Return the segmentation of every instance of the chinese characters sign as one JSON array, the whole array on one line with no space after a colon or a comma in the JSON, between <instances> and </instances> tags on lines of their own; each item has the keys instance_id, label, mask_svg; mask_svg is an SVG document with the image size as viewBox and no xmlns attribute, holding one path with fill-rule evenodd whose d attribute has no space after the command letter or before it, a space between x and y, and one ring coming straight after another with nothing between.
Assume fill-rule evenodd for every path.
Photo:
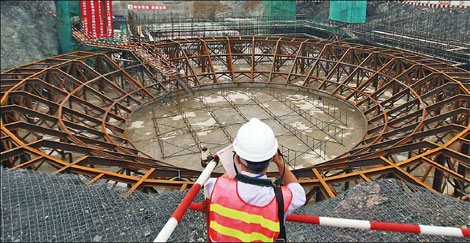
<instances>
[{"instance_id":1,"label":"chinese characters sign","mask_svg":"<svg viewBox=\"0 0 470 243\"><path fill-rule=\"evenodd\" d=\"M162 5L151 5L133 4L128 4L128 9L131 10L167 10L167 7Z\"/></svg>"},{"instance_id":2,"label":"chinese characters sign","mask_svg":"<svg viewBox=\"0 0 470 243\"><path fill-rule=\"evenodd\" d=\"M113 36L113 24L112 5L111 0L80 0L80 7L81 13L82 27L84 32L88 37L93 39L102 38L109 38Z\"/></svg>"}]
</instances>

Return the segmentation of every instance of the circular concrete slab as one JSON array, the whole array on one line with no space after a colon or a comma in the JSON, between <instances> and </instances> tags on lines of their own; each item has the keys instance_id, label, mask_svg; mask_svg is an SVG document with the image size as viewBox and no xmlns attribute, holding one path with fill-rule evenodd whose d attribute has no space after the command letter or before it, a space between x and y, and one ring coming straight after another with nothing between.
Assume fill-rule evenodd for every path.
<instances>
[{"instance_id":1,"label":"circular concrete slab","mask_svg":"<svg viewBox=\"0 0 470 243\"><path fill-rule=\"evenodd\" d=\"M363 115L351 105L303 89L287 89L271 87L234 87L232 88L215 88L197 91L193 94L182 93L163 99L150 103L134 112L128 124L128 135L130 139L140 150L157 159L182 167L199 170L203 169L200 163L200 152L203 146L207 147L212 154L230 144L235 137L240 126L251 118L256 117L268 124L274 131L286 160L293 169L299 169L330 160L352 149L362 138L366 129ZM271 171L278 170L272 165ZM215 170L222 172L223 168Z\"/></svg>"}]
</instances>

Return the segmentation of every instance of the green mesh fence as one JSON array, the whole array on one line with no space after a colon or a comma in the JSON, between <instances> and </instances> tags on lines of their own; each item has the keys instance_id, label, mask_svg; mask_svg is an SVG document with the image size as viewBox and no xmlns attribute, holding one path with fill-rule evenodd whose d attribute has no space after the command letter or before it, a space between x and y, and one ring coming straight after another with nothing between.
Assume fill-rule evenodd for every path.
<instances>
[{"instance_id":1,"label":"green mesh fence","mask_svg":"<svg viewBox=\"0 0 470 243\"><path fill-rule=\"evenodd\" d=\"M81 16L79 1L73 0L69 1L56 1L56 11L58 20L57 24L58 36L60 47L61 53L67 53L78 50L95 51L96 48L88 46L84 46L78 43L72 36L72 31L71 27L72 23L71 18L75 16Z\"/></svg>"},{"instance_id":2,"label":"green mesh fence","mask_svg":"<svg viewBox=\"0 0 470 243\"><path fill-rule=\"evenodd\" d=\"M58 19L57 26L59 37L58 35L59 40L60 48L61 53L67 53L72 51L72 40L71 27L70 12L72 5L73 2L69 1L58 1L56 4L56 8Z\"/></svg>"},{"instance_id":3,"label":"green mesh fence","mask_svg":"<svg viewBox=\"0 0 470 243\"><path fill-rule=\"evenodd\" d=\"M263 14L267 21L268 20L295 20L296 18L296 2L295 0L291 0L277 1L263 0Z\"/></svg>"},{"instance_id":4,"label":"green mesh fence","mask_svg":"<svg viewBox=\"0 0 470 243\"><path fill-rule=\"evenodd\" d=\"M342 22L351 23L366 23L366 18L367 0L337 0L335 1L330 1L329 19Z\"/></svg>"}]
</instances>

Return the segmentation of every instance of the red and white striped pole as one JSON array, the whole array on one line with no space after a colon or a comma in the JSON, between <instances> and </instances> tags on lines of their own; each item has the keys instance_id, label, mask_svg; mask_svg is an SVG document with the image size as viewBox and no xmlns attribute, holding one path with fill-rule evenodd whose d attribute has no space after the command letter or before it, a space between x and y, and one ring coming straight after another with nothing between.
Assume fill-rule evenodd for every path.
<instances>
[{"instance_id":1,"label":"red and white striped pole","mask_svg":"<svg viewBox=\"0 0 470 243\"><path fill-rule=\"evenodd\" d=\"M390 223L384 222L360 220L327 217L323 217L306 215L294 214L287 216L286 220L292 222L321 225L335 227L352 228L369 230L386 231L432 235L462 237L470 238L470 228L445 227L441 226L434 226L414 224ZM191 210L199 211L203 212L204 207L202 203L193 203L189 206Z\"/></svg>"},{"instance_id":2,"label":"red and white striped pole","mask_svg":"<svg viewBox=\"0 0 470 243\"><path fill-rule=\"evenodd\" d=\"M470 229L468 228L447 227L413 224L392 223L373 221L359 220L339 218L313 216L294 214L287 216L286 220L293 222L315 224L327 226L374 230L382 231L405 232L418 234L446 236L465 237L470 237Z\"/></svg>"},{"instance_id":3,"label":"red and white striped pole","mask_svg":"<svg viewBox=\"0 0 470 243\"><path fill-rule=\"evenodd\" d=\"M189 191L178 206L173 213L171 217L164 226L154 240L154 242L166 242L170 236L194 199L197 195L201 188L208 180L217 163L217 162L213 160L208 163L206 167L193 185Z\"/></svg>"}]
</instances>

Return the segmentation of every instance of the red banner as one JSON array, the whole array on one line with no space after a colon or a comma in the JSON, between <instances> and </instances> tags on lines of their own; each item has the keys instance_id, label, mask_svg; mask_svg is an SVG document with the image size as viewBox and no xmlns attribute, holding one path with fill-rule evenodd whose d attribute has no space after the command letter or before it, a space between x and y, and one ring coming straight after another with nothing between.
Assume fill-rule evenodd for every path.
<instances>
[{"instance_id":1,"label":"red banner","mask_svg":"<svg viewBox=\"0 0 470 243\"><path fill-rule=\"evenodd\" d=\"M91 21L88 21L89 25L89 35L91 35L90 37L94 39L98 38L97 34L96 25L96 17L97 19L96 13L95 2L93 1L86 1L88 2L87 4L89 7L89 14Z\"/></svg>"},{"instance_id":2,"label":"red banner","mask_svg":"<svg viewBox=\"0 0 470 243\"><path fill-rule=\"evenodd\" d=\"M92 2L95 4L96 14L97 12L96 24L97 28L96 29L98 38L103 37L104 28L103 21L104 17L102 9L102 2L101 0L97 0Z\"/></svg>"},{"instance_id":3,"label":"red banner","mask_svg":"<svg viewBox=\"0 0 470 243\"><path fill-rule=\"evenodd\" d=\"M112 4L111 0L104 0L105 2L106 16L105 14L106 19L106 23L105 27L106 31L106 37L109 38L113 37L113 19Z\"/></svg>"},{"instance_id":4,"label":"red banner","mask_svg":"<svg viewBox=\"0 0 470 243\"><path fill-rule=\"evenodd\" d=\"M81 18L82 22L82 29L84 33L88 35L89 31L88 24L89 12L87 4L87 1L80 1Z\"/></svg>"},{"instance_id":5,"label":"red banner","mask_svg":"<svg viewBox=\"0 0 470 243\"><path fill-rule=\"evenodd\" d=\"M81 0L80 3L82 21L82 25L83 31L87 36L87 37L92 39L103 38L109 38L113 36L113 27L112 4L111 0Z\"/></svg>"}]
</instances>

